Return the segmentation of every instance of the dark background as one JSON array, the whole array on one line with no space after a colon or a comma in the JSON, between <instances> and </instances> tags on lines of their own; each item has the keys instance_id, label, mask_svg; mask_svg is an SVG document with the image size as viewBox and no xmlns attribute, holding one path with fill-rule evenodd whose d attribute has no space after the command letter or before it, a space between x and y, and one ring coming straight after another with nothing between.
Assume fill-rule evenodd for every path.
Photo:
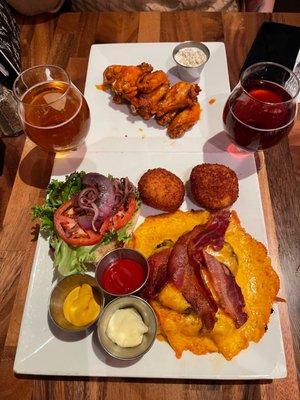
<instances>
[{"instance_id":1,"label":"dark background","mask_svg":"<svg viewBox=\"0 0 300 400\"><path fill-rule=\"evenodd\" d=\"M300 0L276 0L275 3L274 12L300 12Z\"/></svg>"},{"instance_id":2,"label":"dark background","mask_svg":"<svg viewBox=\"0 0 300 400\"><path fill-rule=\"evenodd\" d=\"M300 0L275 0L274 12L300 12ZM60 12L67 12L71 11L71 4L70 0L65 0L65 2ZM240 0L240 3L242 3L242 0Z\"/></svg>"}]
</instances>

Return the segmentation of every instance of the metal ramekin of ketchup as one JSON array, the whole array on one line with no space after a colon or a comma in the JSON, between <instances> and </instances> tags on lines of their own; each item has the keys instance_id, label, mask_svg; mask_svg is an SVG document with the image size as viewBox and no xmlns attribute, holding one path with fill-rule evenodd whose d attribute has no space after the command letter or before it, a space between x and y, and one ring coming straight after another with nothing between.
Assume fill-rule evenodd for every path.
<instances>
[{"instance_id":1,"label":"metal ramekin of ketchup","mask_svg":"<svg viewBox=\"0 0 300 400\"><path fill-rule=\"evenodd\" d=\"M106 254L99 262L96 269L95 277L101 289L106 293L112 296L127 296L139 292L145 284L149 275L149 268L147 260L141 253L136 251L137 250L122 248L118 248Z\"/></svg>"}]
</instances>

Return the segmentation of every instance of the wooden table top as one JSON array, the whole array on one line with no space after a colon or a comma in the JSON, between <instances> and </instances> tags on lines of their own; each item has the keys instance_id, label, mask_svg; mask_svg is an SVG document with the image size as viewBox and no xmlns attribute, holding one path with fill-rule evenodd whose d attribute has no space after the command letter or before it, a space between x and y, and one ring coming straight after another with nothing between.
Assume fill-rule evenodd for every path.
<instances>
[{"instance_id":1,"label":"wooden table top","mask_svg":"<svg viewBox=\"0 0 300 400\"><path fill-rule=\"evenodd\" d=\"M49 400L70 399L107 399L132 400L143 399L242 399L295 400L299 398L297 380L300 364L299 272L300 266L300 117L289 138L259 156L259 176L270 250L275 266L281 277L281 295L286 297L287 303L279 303L288 370L288 378L271 381L236 381L142 380L87 378L82 379L14 376L13 365L24 304L36 243L36 226L31 222L30 209L33 204L42 201L51 172L53 157L40 150L23 136L4 139L6 147L6 157L3 175L0 179L0 223L2 227L0 242L0 399L45 399ZM22 63L24 68L39 64L49 63L60 65L68 71L74 83L83 91L90 47L94 43L176 41L192 40L205 41L225 41L231 86L238 82L238 74L244 59L261 24L265 21L271 20L300 26L300 14L280 14L176 12L172 13L73 13L58 15L18 18L21 32Z\"/></svg>"}]
</instances>

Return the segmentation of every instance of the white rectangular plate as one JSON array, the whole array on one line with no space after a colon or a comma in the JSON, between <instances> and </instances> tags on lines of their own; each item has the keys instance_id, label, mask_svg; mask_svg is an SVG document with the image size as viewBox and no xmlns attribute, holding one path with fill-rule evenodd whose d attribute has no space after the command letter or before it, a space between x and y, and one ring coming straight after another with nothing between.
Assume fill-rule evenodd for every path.
<instances>
[{"instance_id":1,"label":"white rectangular plate","mask_svg":"<svg viewBox=\"0 0 300 400\"><path fill-rule=\"evenodd\" d=\"M223 105L221 100L213 106L205 105L204 98L217 97L221 93L224 98L229 89L224 46L220 43L209 43L212 59L219 64L212 63L201 78L201 86L206 89L201 102L203 113L201 121L184 138L177 141L175 145L166 137L165 132L149 126L143 140L140 136L140 127L145 128L143 121L126 119L129 114L112 110L106 93L95 90L95 84L101 82L101 74L107 65L116 63L133 64L143 61L148 61L158 68L168 69L164 61L175 44L156 44L153 51L153 44L117 45L98 45L92 47L87 79L86 94L92 112L92 128L86 145L64 158L56 158L53 175L60 179L74 170L96 171L120 177L128 176L136 185L141 175L148 169L159 166L169 169L179 176L184 182L188 180L192 167L203 162L217 162L227 165L236 171L239 179L240 195L234 207L247 231L257 239L266 244L266 237L256 168L253 155L243 156L224 151L230 148L230 142L222 132L221 112ZM54 328L48 318L48 303L51 290L55 284L52 263L48 253L48 242L40 237L38 243L27 295L14 367L15 373L45 375L90 376L146 378L228 379L272 379L286 376L286 366L277 305L271 317L267 332L258 344L253 343L232 360L227 362L220 354L196 356L186 351L179 361L168 344L156 341L150 351L141 359L133 363L125 363L111 359L99 346L95 332L85 336L71 337ZM145 216L158 212L143 205L139 224ZM181 208L185 210L196 207L187 197ZM213 87L214 83L209 74L212 69L216 75L215 80L219 83ZM128 130L128 138L122 137L123 128Z\"/></svg>"},{"instance_id":2,"label":"white rectangular plate","mask_svg":"<svg viewBox=\"0 0 300 400\"><path fill-rule=\"evenodd\" d=\"M200 121L179 140L170 139L166 132L166 128L160 126L153 120L145 121L140 117L131 114L127 105L118 105L113 103L111 93L97 90L95 85L101 83L104 70L108 65L115 64L135 65L145 61L153 65L155 70L161 69L167 73L172 84L178 81L175 65L171 55L176 43L111 44L105 45L93 45L91 49L86 82L85 95L91 111L91 127L86 143L88 149L104 151L175 151L201 152L203 144L209 139L223 130L221 117L224 104L230 89L227 68L225 48L223 43L213 42L205 43L209 48L211 55L201 75L199 85L202 90L198 96L202 111ZM209 102L213 97L216 101L211 106Z\"/></svg>"}]
</instances>

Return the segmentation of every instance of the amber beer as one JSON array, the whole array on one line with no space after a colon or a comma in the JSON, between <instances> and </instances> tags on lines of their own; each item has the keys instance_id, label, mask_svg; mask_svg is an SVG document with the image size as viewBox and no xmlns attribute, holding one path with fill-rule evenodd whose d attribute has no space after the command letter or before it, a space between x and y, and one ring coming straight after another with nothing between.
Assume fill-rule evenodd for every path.
<instances>
[{"instance_id":1,"label":"amber beer","mask_svg":"<svg viewBox=\"0 0 300 400\"><path fill-rule=\"evenodd\" d=\"M75 149L83 143L88 132L90 124L90 112L86 101L81 93L72 83L64 70L55 66L38 66L23 72L16 81L14 87L15 94L19 101L18 108L19 113L23 126L25 132L34 143L48 151L55 152L70 150Z\"/></svg>"},{"instance_id":2,"label":"amber beer","mask_svg":"<svg viewBox=\"0 0 300 400\"><path fill-rule=\"evenodd\" d=\"M90 113L86 101L79 93L75 87L70 87L67 83L58 81L51 81L45 83L39 84L26 92L22 99L23 104L20 115L23 122L25 132L33 142L37 144L41 147L51 151L60 151L73 149L79 146L84 140L88 132L90 121Z\"/></svg>"}]
</instances>

